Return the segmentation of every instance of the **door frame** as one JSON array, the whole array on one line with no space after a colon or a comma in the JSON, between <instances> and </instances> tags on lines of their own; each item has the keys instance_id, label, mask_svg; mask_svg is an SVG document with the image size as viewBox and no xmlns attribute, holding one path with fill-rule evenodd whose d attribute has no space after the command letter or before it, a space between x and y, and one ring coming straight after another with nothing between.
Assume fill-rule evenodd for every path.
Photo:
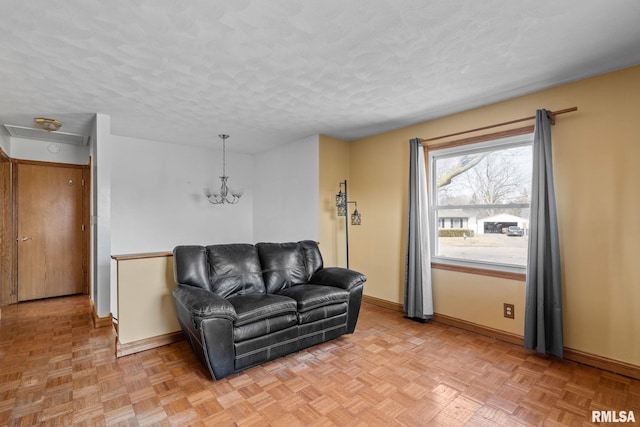
<instances>
[{"instance_id":1,"label":"door frame","mask_svg":"<svg viewBox=\"0 0 640 427\"><path fill-rule=\"evenodd\" d=\"M17 301L17 296L12 300L10 293L11 285L11 265L13 245L12 244L12 195L11 176L12 164L11 159L0 147L0 193L1 191L0 200L0 267L0 307Z\"/></svg>"},{"instance_id":2,"label":"door frame","mask_svg":"<svg viewBox=\"0 0 640 427\"><path fill-rule=\"evenodd\" d=\"M11 165L10 226L10 230L3 230L4 235L11 236L9 241L10 250L9 271L2 271L2 276L9 279L6 284L2 282L4 286L10 288L0 290L0 296L8 294L8 300L0 302L0 306L18 303L18 289L17 264L18 258L17 231L18 216L16 199L17 195L18 176L17 169L14 165L25 164L63 168L81 169L83 182L82 201L82 219L83 224L82 247L82 294L89 294L90 276L90 241L91 237L90 216L90 195L91 181L90 164L84 165L17 159L9 158ZM4 254L0 262L4 266Z\"/></svg>"}]
</instances>

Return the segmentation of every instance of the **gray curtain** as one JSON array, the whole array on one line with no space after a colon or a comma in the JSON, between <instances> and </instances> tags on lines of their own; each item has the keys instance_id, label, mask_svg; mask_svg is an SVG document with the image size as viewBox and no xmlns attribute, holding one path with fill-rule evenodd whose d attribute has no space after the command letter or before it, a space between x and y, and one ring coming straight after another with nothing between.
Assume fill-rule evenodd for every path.
<instances>
[{"instance_id":1,"label":"gray curtain","mask_svg":"<svg viewBox=\"0 0 640 427\"><path fill-rule=\"evenodd\" d=\"M410 144L409 195L409 210L405 278L404 301L404 312L407 313L407 317L418 320L430 320L433 316L433 310L431 276L431 259L429 241L429 221L428 200L424 148L420 143L420 139L411 139Z\"/></svg>"},{"instance_id":2,"label":"gray curtain","mask_svg":"<svg viewBox=\"0 0 640 427\"><path fill-rule=\"evenodd\" d=\"M552 165L551 132L551 124L545 109L537 110L533 146L533 166L529 241L528 246L528 260L526 282L526 297L524 339L526 347L542 353L549 353L562 358L563 353L562 293L558 229Z\"/></svg>"}]
</instances>

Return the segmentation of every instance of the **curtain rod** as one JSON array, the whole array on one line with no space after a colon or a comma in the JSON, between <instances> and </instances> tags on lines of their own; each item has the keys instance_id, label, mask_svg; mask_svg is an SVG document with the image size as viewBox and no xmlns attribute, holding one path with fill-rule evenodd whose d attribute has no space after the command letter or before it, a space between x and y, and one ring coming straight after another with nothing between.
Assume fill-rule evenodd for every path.
<instances>
[{"instance_id":1,"label":"curtain rod","mask_svg":"<svg viewBox=\"0 0 640 427\"><path fill-rule=\"evenodd\" d=\"M441 136L425 139L420 139L420 143L423 143L465 134L507 125L535 119L537 116L533 116L514 120L468 130ZM555 116L571 112L577 111L579 109L576 107L569 108L553 112L554 111L547 111L547 114L551 122L551 124L555 124Z\"/></svg>"}]
</instances>

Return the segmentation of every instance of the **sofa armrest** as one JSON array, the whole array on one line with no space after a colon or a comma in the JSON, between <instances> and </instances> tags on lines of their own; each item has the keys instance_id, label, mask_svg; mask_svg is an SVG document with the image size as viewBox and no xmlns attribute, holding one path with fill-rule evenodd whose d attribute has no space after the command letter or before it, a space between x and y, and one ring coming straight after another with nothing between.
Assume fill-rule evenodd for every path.
<instances>
[{"instance_id":1,"label":"sofa armrest","mask_svg":"<svg viewBox=\"0 0 640 427\"><path fill-rule=\"evenodd\" d=\"M173 294L177 302L183 306L192 316L194 323L206 318L221 318L234 322L237 318L236 312L232 304L222 297L206 290L186 285L179 285L173 290Z\"/></svg>"},{"instance_id":2,"label":"sofa armrest","mask_svg":"<svg viewBox=\"0 0 640 427\"><path fill-rule=\"evenodd\" d=\"M351 290L359 285L362 285L367 279L365 275L354 270L338 267L327 267L321 269L314 273L309 282L313 284L325 285L337 287L347 290Z\"/></svg>"},{"instance_id":3,"label":"sofa armrest","mask_svg":"<svg viewBox=\"0 0 640 427\"><path fill-rule=\"evenodd\" d=\"M179 284L173 291L178 319L184 334L196 355L207 368L214 379L224 378L234 372L233 322L238 318L234 308L227 300L220 296L203 289L183 284Z\"/></svg>"}]
</instances>

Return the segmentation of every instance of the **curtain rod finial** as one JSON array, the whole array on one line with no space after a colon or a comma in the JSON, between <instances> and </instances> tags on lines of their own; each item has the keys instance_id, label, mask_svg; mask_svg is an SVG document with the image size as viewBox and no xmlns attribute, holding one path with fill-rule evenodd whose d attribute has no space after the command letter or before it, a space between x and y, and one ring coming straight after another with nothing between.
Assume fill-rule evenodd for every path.
<instances>
[{"instance_id":1,"label":"curtain rod finial","mask_svg":"<svg viewBox=\"0 0 640 427\"><path fill-rule=\"evenodd\" d=\"M549 120L551 125L555 125L555 114L553 112L547 111L546 114Z\"/></svg>"}]
</instances>

